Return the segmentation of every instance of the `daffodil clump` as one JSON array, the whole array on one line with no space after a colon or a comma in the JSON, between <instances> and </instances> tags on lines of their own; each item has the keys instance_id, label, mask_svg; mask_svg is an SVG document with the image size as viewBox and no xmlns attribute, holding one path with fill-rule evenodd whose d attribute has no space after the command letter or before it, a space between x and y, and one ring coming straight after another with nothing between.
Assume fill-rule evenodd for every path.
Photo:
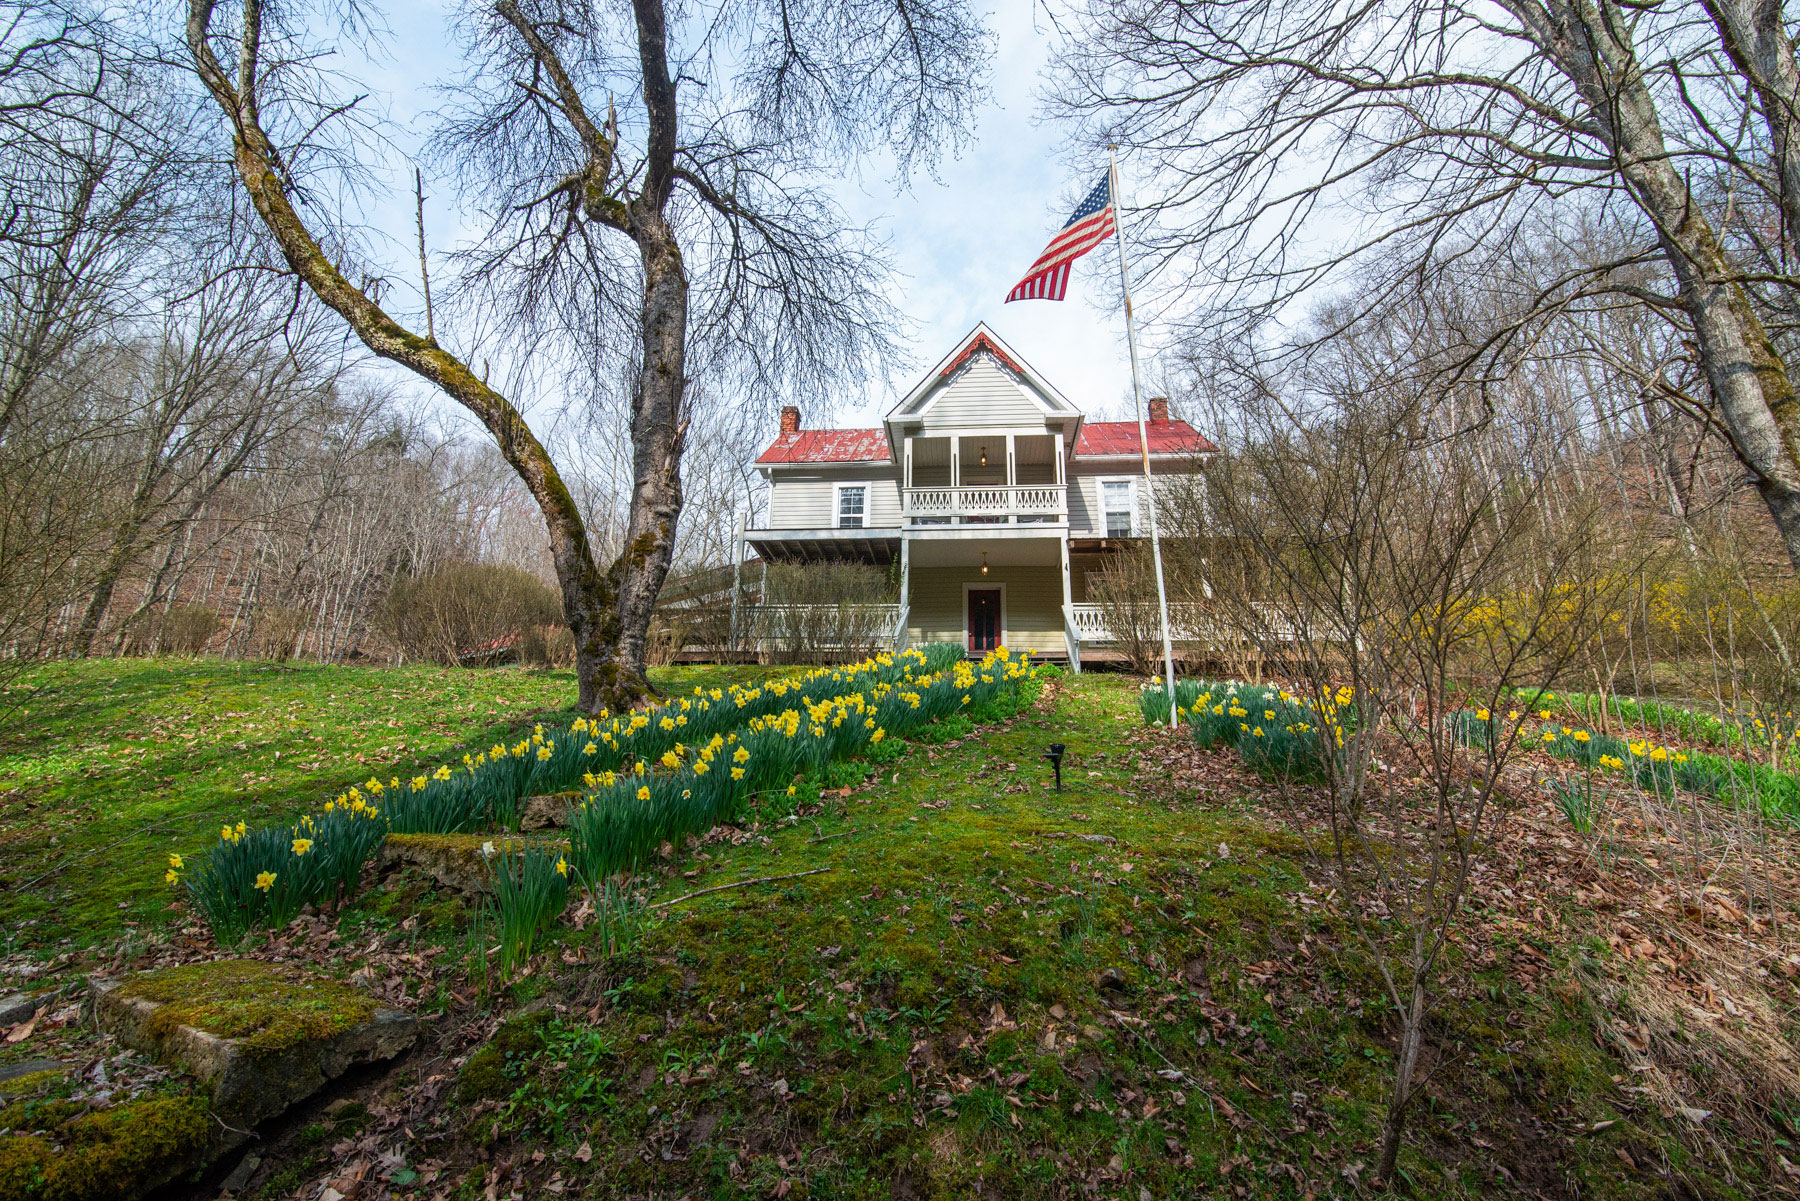
<instances>
[{"instance_id":1,"label":"daffodil clump","mask_svg":"<svg viewBox=\"0 0 1800 1201\"><path fill-rule=\"evenodd\" d=\"M1139 689L1138 705L1146 725L1167 725L1170 715L1167 687L1161 682L1151 682ZM1184 714L1193 710L1201 693L1210 690L1208 682L1195 679L1180 679L1175 682L1176 705Z\"/></svg>"},{"instance_id":2,"label":"daffodil clump","mask_svg":"<svg viewBox=\"0 0 1800 1201\"><path fill-rule=\"evenodd\" d=\"M565 907L569 885L570 862L557 850L545 847L503 847L492 855L492 879L501 943L501 970L505 974L529 958L535 947L537 936Z\"/></svg>"},{"instance_id":3,"label":"daffodil clump","mask_svg":"<svg viewBox=\"0 0 1800 1201\"><path fill-rule=\"evenodd\" d=\"M1325 756L1337 754L1346 733L1355 729L1358 719L1354 690L1342 687L1318 702L1272 685L1255 685L1226 681L1199 680L1177 682L1177 717L1188 724L1198 746L1232 745L1246 763L1267 774L1316 775L1323 770ZM1153 721L1151 709L1140 696L1140 709ZM1165 706L1161 720L1168 719Z\"/></svg>"},{"instance_id":4,"label":"daffodil clump","mask_svg":"<svg viewBox=\"0 0 1800 1201\"><path fill-rule=\"evenodd\" d=\"M304 816L292 826L249 827L241 822L221 828L218 844L189 868L174 855L165 878L169 884L182 886L222 942L235 941L256 924L285 925L308 903L320 903L353 892L363 866L388 832L379 806L370 805L358 789L355 796L336 799L317 814Z\"/></svg>"},{"instance_id":5,"label":"daffodil clump","mask_svg":"<svg viewBox=\"0 0 1800 1201\"><path fill-rule=\"evenodd\" d=\"M292 826L249 828L242 823L222 828L219 841L190 867L173 861L164 874L169 884L182 887L222 941L233 941L255 925L284 925L308 903L318 904L353 890L364 866L387 833L462 833L510 828L525 797L581 789L593 798L619 795L661 815L652 820L627 820L633 834L599 860L637 862L647 839L652 850L674 832L708 827L742 797L881 742L890 735L962 709L979 708L1032 673L1028 663L1001 650L972 665L955 644L940 644L752 686L705 689L632 714L577 719L566 728L536 727L531 734L408 778L368 778ZM687 781L678 791L667 782L678 776Z\"/></svg>"},{"instance_id":6,"label":"daffodil clump","mask_svg":"<svg viewBox=\"0 0 1800 1201\"><path fill-rule=\"evenodd\" d=\"M571 816L569 834L576 871L592 886L612 874L631 871L657 853L664 842L675 843L737 817L757 794L792 794L795 778L819 776L830 761L877 755L883 743L959 711L981 721L1034 674L1030 659L1000 647L975 663L953 658L936 671L904 671L898 678L869 680L865 686L754 718L732 734L691 745L679 744L653 760L641 759L626 768L597 775L588 781L587 795Z\"/></svg>"},{"instance_id":7,"label":"daffodil clump","mask_svg":"<svg viewBox=\"0 0 1800 1201\"><path fill-rule=\"evenodd\" d=\"M1463 743L1485 749L1493 739L1515 734L1522 749L1535 749L1581 765L1592 773L1617 776L1646 791L1669 795L1681 791L1755 805L1770 813L1800 818L1800 785L1791 776L1767 767L1705 752L1689 752L1648 739L1629 739L1563 723L1552 709L1508 710L1504 715L1481 708L1452 715L1452 729Z\"/></svg>"}]
</instances>

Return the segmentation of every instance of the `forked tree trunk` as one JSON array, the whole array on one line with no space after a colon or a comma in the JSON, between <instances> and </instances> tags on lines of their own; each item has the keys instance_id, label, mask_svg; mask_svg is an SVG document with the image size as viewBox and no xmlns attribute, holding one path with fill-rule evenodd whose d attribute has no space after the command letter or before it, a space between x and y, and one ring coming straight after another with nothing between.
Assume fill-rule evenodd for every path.
<instances>
[{"instance_id":1,"label":"forked tree trunk","mask_svg":"<svg viewBox=\"0 0 1800 1201\"><path fill-rule=\"evenodd\" d=\"M320 246L296 210L283 180L279 157L260 122L259 102L262 9L260 0L245 0L239 63L235 78L214 55L208 35L215 0L189 0L186 39L200 79L233 125L234 163L254 208L295 273L323 303L340 314L369 349L432 382L475 415L490 432L502 456L519 476L544 516L552 559L576 649L578 703L584 712L627 708L643 695L642 671L620 661L617 649L619 628L613 580L595 565L579 509L544 448L513 404L433 339L409 331L347 279Z\"/></svg>"}]
</instances>

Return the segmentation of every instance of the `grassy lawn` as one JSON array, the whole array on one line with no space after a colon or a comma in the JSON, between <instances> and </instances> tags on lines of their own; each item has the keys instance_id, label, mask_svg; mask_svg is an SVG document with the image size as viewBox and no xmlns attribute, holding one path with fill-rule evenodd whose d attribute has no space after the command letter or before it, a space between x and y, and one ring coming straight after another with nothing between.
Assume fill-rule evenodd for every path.
<instances>
[{"instance_id":1,"label":"grassy lawn","mask_svg":"<svg viewBox=\"0 0 1800 1201\"><path fill-rule=\"evenodd\" d=\"M194 660L95 660L48 664L17 679L9 697L22 710L0 749L0 953L90 943L157 920L168 899L159 871L167 853L190 853L214 842L220 824L290 818L377 772L409 775L555 717L567 721L575 692L572 672L503 669L468 671L425 666L398 669ZM661 688L687 691L698 669L676 668L652 673ZM703 669L708 683L723 683L759 668Z\"/></svg>"},{"instance_id":2,"label":"grassy lawn","mask_svg":"<svg viewBox=\"0 0 1800 1201\"><path fill-rule=\"evenodd\" d=\"M787 1197L1353 1197L1367 1195L1394 1044L1378 981L1336 917L1296 838L1270 816L1259 780L1231 760L1139 722L1134 681L1093 674L1050 682L1038 704L1003 725L929 731L894 760L791 814L791 801L715 830L640 879L652 915L628 950L607 954L586 911L572 905L527 973L503 983L481 967L492 954L466 900L407 868L376 879L346 908L252 937L240 952L315 963L405 1002L427 1020L427 1046L332 1109L268 1140L248 1197L354 1195L374 1162L394 1197ZM5 760L5 919L29 947L106 942L126 918L143 924L134 962L168 962L219 953L188 916L163 913L162 855L201 846L226 817L286 816L369 774L430 765L550 714L573 693L566 675L163 664L62 665L33 676L31 743ZM1537 860L1499 863L1494 887L1521 898L1517 912L1476 908L1453 957L1460 983L1441 1000L1403 1166L1414 1196L1758 1197L1773 1186L1727 1125L1707 1130L1735 1166L1708 1152L1597 1033L1605 1001L1579 983L1615 953L1585 923L1585 904L1531 880ZM60 1051L74 1024L0 1051L0 1061ZM707 668L662 678L671 688L738 679L745 670ZM1040 756L1051 741L1069 747L1059 795ZM63 855L72 867L24 888ZM691 894L770 876L777 882Z\"/></svg>"},{"instance_id":3,"label":"grassy lawn","mask_svg":"<svg viewBox=\"0 0 1800 1201\"><path fill-rule=\"evenodd\" d=\"M1227 787L1203 796L1160 736L1138 729L1131 682L1091 676L1066 683L1040 712L946 748L920 747L842 804L763 843L715 847L659 897L730 879L831 869L781 886L700 897L595 976L571 932L562 969L525 989L540 1005L463 1072L463 1145L545 1151L538 1185L559 1171L607 1196L961 1196L1258 1196L1355 1195L1354 1176L1372 1162L1392 1044L1376 985L1320 911L1295 840L1239 806ZM1406 1168L1425 1196L1505 1194L1520 1184L1587 1197L1636 1196L1646 1178L1622 1169L1619 1151L1721 1184L1614 1081L1629 1079L1589 1036L1581 1002L1521 984L1501 961L1447 1005L1433 1044L1457 1065L1420 1106ZM1052 793L1039 755L1051 740L1068 744L1067 789ZM588 1148L605 1181L574 1154Z\"/></svg>"}]
</instances>

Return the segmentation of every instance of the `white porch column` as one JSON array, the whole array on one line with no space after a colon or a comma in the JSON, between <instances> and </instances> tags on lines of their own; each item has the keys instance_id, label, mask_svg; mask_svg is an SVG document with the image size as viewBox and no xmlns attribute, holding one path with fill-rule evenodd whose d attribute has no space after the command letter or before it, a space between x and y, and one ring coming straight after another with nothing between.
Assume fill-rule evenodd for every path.
<instances>
[{"instance_id":1,"label":"white porch column","mask_svg":"<svg viewBox=\"0 0 1800 1201\"><path fill-rule=\"evenodd\" d=\"M900 494L902 513L902 526L910 524L911 520L910 492L913 487L913 437L907 434L903 440L903 470L900 486Z\"/></svg>"},{"instance_id":2,"label":"white porch column","mask_svg":"<svg viewBox=\"0 0 1800 1201\"><path fill-rule=\"evenodd\" d=\"M1075 629L1072 617L1072 574L1069 535L1065 528L1059 539L1063 605L1062 611L1065 618L1065 641L1070 670L1075 674L1080 674L1080 657L1079 634Z\"/></svg>"},{"instance_id":3,"label":"white porch column","mask_svg":"<svg viewBox=\"0 0 1800 1201\"><path fill-rule=\"evenodd\" d=\"M1009 489L1017 485L1015 450L1015 434L1009 431L1005 436L1005 445L1006 467L1005 483ZM1012 511L1012 505L1010 500L1008 505L1009 513L1007 519L1007 524L1017 524L1019 519L1017 513Z\"/></svg>"},{"instance_id":4,"label":"white porch column","mask_svg":"<svg viewBox=\"0 0 1800 1201\"><path fill-rule=\"evenodd\" d=\"M903 529L901 536L900 554L899 595L900 624L895 636L895 651L905 650L909 637L908 631L910 623L910 544L911 540Z\"/></svg>"}]
</instances>

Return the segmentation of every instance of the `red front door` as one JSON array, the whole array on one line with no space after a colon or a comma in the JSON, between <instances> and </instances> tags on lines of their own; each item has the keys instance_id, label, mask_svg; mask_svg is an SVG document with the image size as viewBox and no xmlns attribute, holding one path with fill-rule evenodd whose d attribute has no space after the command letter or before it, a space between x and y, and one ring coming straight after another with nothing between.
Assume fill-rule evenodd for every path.
<instances>
[{"instance_id":1,"label":"red front door","mask_svg":"<svg viewBox=\"0 0 1800 1201\"><path fill-rule=\"evenodd\" d=\"M1001 622L1001 590L995 589L968 589L967 594L967 611L968 651L972 653L985 653L1000 645L1002 639Z\"/></svg>"}]
</instances>

